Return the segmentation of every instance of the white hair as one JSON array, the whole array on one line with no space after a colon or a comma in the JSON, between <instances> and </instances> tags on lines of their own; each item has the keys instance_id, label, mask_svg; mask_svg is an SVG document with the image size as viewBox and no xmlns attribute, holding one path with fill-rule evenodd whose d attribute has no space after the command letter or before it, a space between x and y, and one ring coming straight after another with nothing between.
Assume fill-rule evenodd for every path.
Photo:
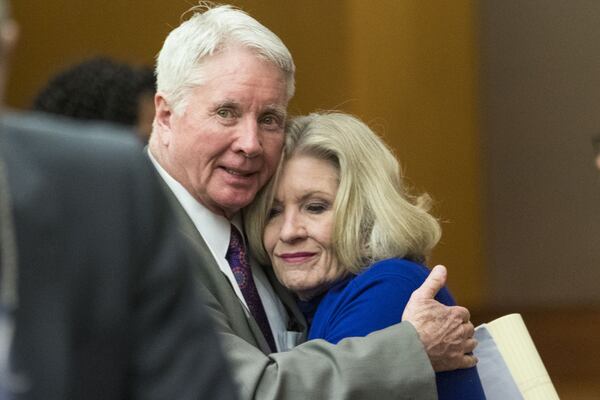
<instances>
[{"instance_id":1,"label":"white hair","mask_svg":"<svg viewBox=\"0 0 600 400\"><path fill-rule=\"evenodd\" d=\"M168 35L157 57L156 71L158 92L162 93L176 112L181 111L185 106L186 95L189 90L204 83L203 65L206 58L225 49L240 46L256 52L257 56L267 60L280 68L286 78L288 101L293 95L295 66L289 50L275 34L246 13L229 5L211 7L205 4L191 8L192 17L182 23Z\"/></svg>"}]
</instances>

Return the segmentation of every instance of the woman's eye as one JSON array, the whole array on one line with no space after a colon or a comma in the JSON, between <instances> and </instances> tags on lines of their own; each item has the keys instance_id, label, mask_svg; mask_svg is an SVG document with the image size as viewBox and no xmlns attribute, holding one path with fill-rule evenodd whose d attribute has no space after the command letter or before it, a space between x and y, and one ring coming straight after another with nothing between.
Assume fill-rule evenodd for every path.
<instances>
[{"instance_id":1,"label":"woman's eye","mask_svg":"<svg viewBox=\"0 0 600 400\"><path fill-rule=\"evenodd\" d=\"M325 211L329 208L329 205L324 203L311 203L306 206L307 210L312 213L319 214Z\"/></svg>"},{"instance_id":2,"label":"woman's eye","mask_svg":"<svg viewBox=\"0 0 600 400\"><path fill-rule=\"evenodd\" d=\"M268 213L267 216L267 220L269 220L275 217L281 213L281 209L277 208L271 208Z\"/></svg>"}]
</instances>

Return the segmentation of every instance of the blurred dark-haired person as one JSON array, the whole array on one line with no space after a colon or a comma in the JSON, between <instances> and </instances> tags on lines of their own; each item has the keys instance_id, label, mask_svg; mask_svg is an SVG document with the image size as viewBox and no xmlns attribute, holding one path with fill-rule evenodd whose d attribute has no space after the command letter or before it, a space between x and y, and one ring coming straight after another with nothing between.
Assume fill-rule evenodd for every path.
<instances>
[{"instance_id":1,"label":"blurred dark-haired person","mask_svg":"<svg viewBox=\"0 0 600 400\"><path fill-rule=\"evenodd\" d=\"M236 399L237 395L209 317L191 277L189 253L162 188L137 139L93 125L55 120L49 116L4 114L0 120L0 399L52 400L183 399ZM9 17L6 0L0 0L0 76L4 74L10 48L16 37L16 27Z\"/></svg>"},{"instance_id":2,"label":"blurred dark-haired person","mask_svg":"<svg viewBox=\"0 0 600 400\"><path fill-rule=\"evenodd\" d=\"M71 66L55 75L38 93L33 103L33 110L55 114L83 120L106 121L133 127L142 141L147 142L151 132L154 115L154 108L153 99L155 91L155 82L153 70L148 67L137 67L113 60L107 57L96 57Z\"/></svg>"}]
</instances>

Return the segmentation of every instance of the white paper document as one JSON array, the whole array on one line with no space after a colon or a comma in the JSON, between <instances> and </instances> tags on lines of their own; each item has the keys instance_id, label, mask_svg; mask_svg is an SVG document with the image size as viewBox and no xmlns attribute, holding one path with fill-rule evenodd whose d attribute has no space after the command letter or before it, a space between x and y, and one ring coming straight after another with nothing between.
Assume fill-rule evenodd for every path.
<instances>
[{"instance_id":1,"label":"white paper document","mask_svg":"<svg viewBox=\"0 0 600 400\"><path fill-rule=\"evenodd\" d=\"M480 360L477 367L487 400L521 399L526 400L560 400L539 354L520 314L510 314L476 328L475 337L480 343L473 353Z\"/></svg>"},{"instance_id":2,"label":"white paper document","mask_svg":"<svg viewBox=\"0 0 600 400\"><path fill-rule=\"evenodd\" d=\"M483 325L478 328L474 335L478 342L478 345L473 354L478 358L477 369L487 400L505 400L509 399L516 400L524 400L505 362L487 328Z\"/></svg>"}]
</instances>

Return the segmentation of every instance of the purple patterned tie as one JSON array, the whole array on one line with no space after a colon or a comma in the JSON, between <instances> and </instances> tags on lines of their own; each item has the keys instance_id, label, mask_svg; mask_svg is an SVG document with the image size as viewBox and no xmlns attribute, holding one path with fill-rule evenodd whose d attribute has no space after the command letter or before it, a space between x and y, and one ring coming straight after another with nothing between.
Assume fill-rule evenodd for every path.
<instances>
[{"instance_id":1,"label":"purple patterned tie","mask_svg":"<svg viewBox=\"0 0 600 400\"><path fill-rule=\"evenodd\" d=\"M235 226L231 224L231 237L226 256L227 261L228 261L243 295L251 314L256 321L272 351L276 351L276 348L273 336L264 308L260 298L253 278L244 243L241 234Z\"/></svg>"}]
</instances>

